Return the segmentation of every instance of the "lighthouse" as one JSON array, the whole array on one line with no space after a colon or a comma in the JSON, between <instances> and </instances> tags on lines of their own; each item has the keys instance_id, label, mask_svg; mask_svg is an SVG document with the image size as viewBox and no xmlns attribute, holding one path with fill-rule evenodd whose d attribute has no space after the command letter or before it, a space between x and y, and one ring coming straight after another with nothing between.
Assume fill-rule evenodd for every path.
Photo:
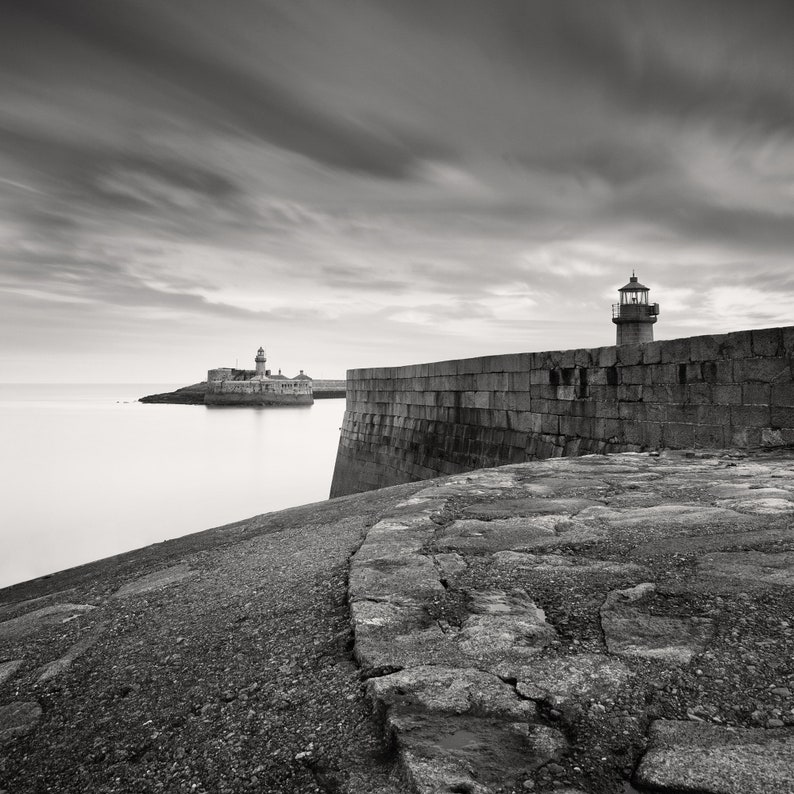
<instances>
[{"instance_id":1,"label":"lighthouse","mask_svg":"<svg viewBox=\"0 0 794 794\"><path fill-rule=\"evenodd\" d=\"M255 358L256 372L255 377L258 378L263 379L267 377L266 364L266 358L264 349L260 345Z\"/></svg>"},{"instance_id":2,"label":"lighthouse","mask_svg":"<svg viewBox=\"0 0 794 794\"><path fill-rule=\"evenodd\" d=\"M629 283L619 289L620 302L613 305L612 320L617 326L617 345L648 342L653 341L653 325L657 320L659 309L659 303L649 303L649 288L639 282L633 271Z\"/></svg>"}]
</instances>

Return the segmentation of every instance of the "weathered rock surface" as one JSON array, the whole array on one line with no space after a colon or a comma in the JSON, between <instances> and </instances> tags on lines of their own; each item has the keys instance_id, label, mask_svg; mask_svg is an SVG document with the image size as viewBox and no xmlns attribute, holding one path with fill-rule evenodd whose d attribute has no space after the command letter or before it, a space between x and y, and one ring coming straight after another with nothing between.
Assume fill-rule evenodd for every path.
<instances>
[{"instance_id":1,"label":"weathered rock surface","mask_svg":"<svg viewBox=\"0 0 794 794\"><path fill-rule=\"evenodd\" d=\"M16 737L23 736L33 729L41 716L42 710L39 703L32 701L12 702L6 705L0 706L0 746Z\"/></svg>"},{"instance_id":2,"label":"weathered rock surface","mask_svg":"<svg viewBox=\"0 0 794 794\"><path fill-rule=\"evenodd\" d=\"M38 609L0 623L0 639L7 640L17 639L40 632L52 626L66 623L78 617L84 613L94 609L94 605L65 603L67 604L56 604Z\"/></svg>"},{"instance_id":3,"label":"weathered rock surface","mask_svg":"<svg viewBox=\"0 0 794 794\"><path fill-rule=\"evenodd\" d=\"M365 660L368 692L415 791L492 793L529 791L604 794L652 791L683 792L791 791L790 731L794 731L794 618L794 530L788 517L792 457L768 455L755 461L724 455L627 454L514 465L433 482L410 499L414 510L432 502L435 527L426 526L421 537L404 533L417 577L403 592L391 585L385 597L373 580L369 592L389 604L365 602L363 588L351 589L356 651ZM368 561L366 552L352 560L351 583ZM398 534L392 534L389 555L399 556ZM439 590L431 573L431 561L438 572ZM404 506L399 521L411 519Z\"/></svg>"},{"instance_id":4,"label":"weathered rock surface","mask_svg":"<svg viewBox=\"0 0 794 794\"><path fill-rule=\"evenodd\" d=\"M517 518L487 521L472 519L455 521L440 533L437 542L439 548L473 551L480 550L493 552L512 548L523 543L532 541L537 538L554 537L556 521L543 518L532 520Z\"/></svg>"},{"instance_id":5,"label":"weathered rock surface","mask_svg":"<svg viewBox=\"0 0 794 794\"><path fill-rule=\"evenodd\" d=\"M565 657L548 658L523 666L517 674L517 692L524 697L547 702L550 706L558 707L577 700L598 702L615 697L633 673L625 664L606 655L582 653Z\"/></svg>"},{"instance_id":6,"label":"weathered rock surface","mask_svg":"<svg viewBox=\"0 0 794 794\"><path fill-rule=\"evenodd\" d=\"M349 559L364 538L365 528L421 487L406 486L371 495L292 509L181 538L0 591L0 614L15 621L0 638L0 663L7 677L0 684L0 791L33 794L46 790L62 792L237 794L242 792L297 793L406 794L410 791L372 719L370 705L351 654L347 586ZM40 613L53 597L92 608L79 610L63 605Z\"/></svg>"},{"instance_id":7,"label":"weathered rock surface","mask_svg":"<svg viewBox=\"0 0 794 794\"><path fill-rule=\"evenodd\" d=\"M524 590L515 590L508 592L497 590L480 591L472 590L467 593L467 609L470 614L462 623L458 641L463 652L485 664L490 660L503 664L508 660L519 660L533 655L556 639L556 631L546 622L545 613L532 601Z\"/></svg>"},{"instance_id":8,"label":"weathered rock surface","mask_svg":"<svg viewBox=\"0 0 794 794\"><path fill-rule=\"evenodd\" d=\"M117 597L134 596L162 589L197 573L184 564L180 565L157 571L129 582L118 589L114 595Z\"/></svg>"},{"instance_id":9,"label":"weathered rock surface","mask_svg":"<svg viewBox=\"0 0 794 794\"><path fill-rule=\"evenodd\" d=\"M74 661L85 653L96 641L98 636L105 627L101 624L94 629L93 633L83 637L75 643L60 657L44 665L38 672L38 683L43 683L60 674L69 668Z\"/></svg>"},{"instance_id":10,"label":"weathered rock surface","mask_svg":"<svg viewBox=\"0 0 794 794\"><path fill-rule=\"evenodd\" d=\"M514 465L354 496L250 519L0 591L0 764L0 790L28 794L41 790L116 792L310 792L348 794L435 792L574 794L792 792L794 717L794 527L788 507L794 487L794 454L768 453L750 457L728 452L689 457L682 454L593 456Z\"/></svg>"},{"instance_id":11,"label":"weathered rock surface","mask_svg":"<svg viewBox=\"0 0 794 794\"><path fill-rule=\"evenodd\" d=\"M706 555L698 561L699 569L703 575L737 581L748 587L772 585L794 586L794 552L766 553L755 551L717 553Z\"/></svg>"},{"instance_id":12,"label":"weathered rock surface","mask_svg":"<svg viewBox=\"0 0 794 794\"><path fill-rule=\"evenodd\" d=\"M0 685L8 679L17 671L24 661L23 659L17 659L15 660L11 660L0 663Z\"/></svg>"},{"instance_id":13,"label":"weathered rock surface","mask_svg":"<svg viewBox=\"0 0 794 794\"><path fill-rule=\"evenodd\" d=\"M419 708L444 714L463 714L470 713L481 716L496 717L510 721L522 721L535 715L535 705L519 696L514 688L495 675L472 668L452 668L428 665L415 667L388 675L369 679L367 683L368 694L378 708Z\"/></svg>"},{"instance_id":14,"label":"weathered rock surface","mask_svg":"<svg viewBox=\"0 0 794 794\"><path fill-rule=\"evenodd\" d=\"M713 630L712 621L707 618L668 616L651 614L650 609L656 594L656 586L652 583L642 583L632 588L610 592L600 611L602 627L609 652L621 656L636 656L687 664L694 654L703 650Z\"/></svg>"},{"instance_id":15,"label":"weathered rock surface","mask_svg":"<svg viewBox=\"0 0 794 794\"><path fill-rule=\"evenodd\" d=\"M713 725L674 721L656 721L651 726L649 747L636 772L635 781L638 785L652 786L665 791L695 791L707 794L768 794L775 792L790 794L794 791L794 729L760 729L728 728Z\"/></svg>"},{"instance_id":16,"label":"weathered rock surface","mask_svg":"<svg viewBox=\"0 0 794 794\"><path fill-rule=\"evenodd\" d=\"M387 717L388 728L398 737L402 765L415 791L425 794L464 792L483 794L502 788L505 780L505 770L529 777L536 769L561 757L567 746L566 738L555 729L523 722L510 722L469 715L463 717L442 715L432 712L394 710Z\"/></svg>"}]
</instances>

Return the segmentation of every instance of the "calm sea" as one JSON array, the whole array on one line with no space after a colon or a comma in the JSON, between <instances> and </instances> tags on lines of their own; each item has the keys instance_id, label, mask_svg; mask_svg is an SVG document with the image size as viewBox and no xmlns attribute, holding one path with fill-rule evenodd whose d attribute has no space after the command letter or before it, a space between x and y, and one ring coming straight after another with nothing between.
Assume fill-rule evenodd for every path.
<instances>
[{"instance_id":1,"label":"calm sea","mask_svg":"<svg viewBox=\"0 0 794 794\"><path fill-rule=\"evenodd\" d=\"M171 384L99 385L46 385L0 384L0 587L135 548L267 512L328 498L345 399L320 400L310 407L251 408L142 404L135 401L141 396L177 388Z\"/></svg>"}]
</instances>

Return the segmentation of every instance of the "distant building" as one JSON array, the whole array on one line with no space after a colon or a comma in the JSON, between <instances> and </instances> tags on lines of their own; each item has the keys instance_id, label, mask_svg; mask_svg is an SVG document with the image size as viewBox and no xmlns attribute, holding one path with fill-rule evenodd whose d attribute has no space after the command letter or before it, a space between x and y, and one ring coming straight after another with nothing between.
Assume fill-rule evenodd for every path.
<instances>
[{"instance_id":1,"label":"distant building","mask_svg":"<svg viewBox=\"0 0 794 794\"><path fill-rule=\"evenodd\" d=\"M656 323L659 312L659 303L649 303L649 288L638 282L637 278L633 272L628 284L619 289L620 301L612 306L612 320L617 326L617 345L648 342L653 341L653 324Z\"/></svg>"},{"instance_id":2,"label":"distant building","mask_svg":"<svg viewBox=\"0 0 794 794\"><path fill-rule=\"evenodd\" d=\"M255 370L244 370L232 368L215 368L208 371L205 404L212 405L307 405L313 403L312 379L304 374L302 369L300 376L291 379L283 375L280 369L275 376L267 368L267 361L264 349L261 345L255 355Z\"/></svg>"}]
</instances>

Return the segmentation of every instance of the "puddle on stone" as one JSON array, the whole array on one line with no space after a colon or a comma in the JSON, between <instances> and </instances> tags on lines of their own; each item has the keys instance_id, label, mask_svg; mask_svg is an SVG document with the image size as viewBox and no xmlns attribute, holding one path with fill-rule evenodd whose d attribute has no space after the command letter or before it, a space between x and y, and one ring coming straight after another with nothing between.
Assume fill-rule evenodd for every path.
<instances>
[{"instance_id":1,"label":"puddle on stone","mask_svg":"<svg viewBox=\"0 0 794 794\"><path fill-rule=\"evenodd\" d=\"M480 743L481 739L478 735L470 731L464 729L460 729L451 734L444 735L440 738L438 743L440 747L449 750L460 750L465 749Z\"/></svg>"}]
</instances>

